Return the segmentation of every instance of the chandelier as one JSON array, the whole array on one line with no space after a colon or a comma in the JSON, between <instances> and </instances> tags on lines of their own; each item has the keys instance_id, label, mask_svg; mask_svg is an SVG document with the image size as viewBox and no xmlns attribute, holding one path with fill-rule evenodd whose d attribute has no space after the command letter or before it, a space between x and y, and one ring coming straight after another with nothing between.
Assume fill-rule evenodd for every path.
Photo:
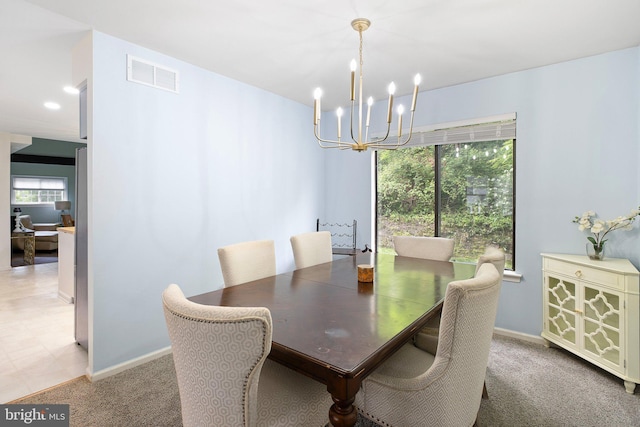
<instances>
[{"instance_id":1,"label":"chandelier","mask_svg":"<svg viewBox=\"0 0 640 427\"><path fill-rule=\"evenodd\" d=\"M417 99L418 89L421 79L419 74L415 75L413 96L410 110L411 114L408 134L403 137L402 130L402 116L405 108L401 105L397 106L398 122L397 138L389 138L392 120L393 100L395 85L392 81L387 89L389 93L387 115L387 128L384 138L377 138L373 141L369 139L369 130L371 107L373 103L373 97L367 98L367 110L366 119L363 130L363 40L362 33L370 27L370 20L363 18L356 18L351 23L352 28L359 32L359 51L358 114L357 127L354 131L354 113L356 98L356 85L355 76L357 65L355 59L351 61L351 73L350 96L351 107L350 112L350 140L343 141L341 123L343 112L342 108L338 108L336 112L337 118L337 140L322 139L320 135L321 101L322 92L320 88L316 88L314 92L314 134L319 144L323 148L351 149L360 152L365 151L369 148L380 149L395 149L404 145L411 139L412 133L414 114Z\"/></svg>"}]
</instances>

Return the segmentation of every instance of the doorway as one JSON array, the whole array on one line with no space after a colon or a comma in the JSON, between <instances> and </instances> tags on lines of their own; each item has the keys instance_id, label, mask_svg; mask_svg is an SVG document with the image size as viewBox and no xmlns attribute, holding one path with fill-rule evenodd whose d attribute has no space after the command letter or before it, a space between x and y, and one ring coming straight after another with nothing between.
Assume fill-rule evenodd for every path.
<instances>
[{"instance_id":1,"label":"doorway","mask_svg":"<svg viewBox=\"0 0 640 427\"><path fill-rule=\"evenodd\" d=\"M88 363L87 351L76 343L75 332L75 305L59 297L58 278L58 249L36 248L33 265L26 265L24 258L24 249L12 246L12 269L0 272L0 332L0 357L4 367L0 375L0 381L3 385L0 395L1 404L86 374ZM69 198L73 206L75 195L75 148L87 146L84 144L33 138L33 145L12 155L11 175L27 173L40 176L65 176L68 182L65 198ZM61 212L55 210L52 203L39 206L20 206L22 213L27 213L40 222L58 224ZM12 217L12 230L15 225Z\"/></svg>"}]
</instances>

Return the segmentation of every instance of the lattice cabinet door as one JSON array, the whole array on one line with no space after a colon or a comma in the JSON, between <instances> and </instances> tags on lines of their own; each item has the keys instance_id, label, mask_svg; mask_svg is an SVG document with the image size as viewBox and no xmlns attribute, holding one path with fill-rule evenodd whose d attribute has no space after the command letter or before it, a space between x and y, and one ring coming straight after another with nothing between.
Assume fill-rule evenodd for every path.
<instances>
[{"instance_id":1,"label":"lattice cabinet door","mask_svg":"<svg viewBox=\"0 0 640 427\"><path fill-rule=\"evenodd\" d=\"M624 343L621 339L624 335L624 324L621 320L623 313L624 296L620 293L595 287L585 284L582 288L582 329L583 349L593 357L599 359L601 363L607 364L612 368L620 371L624 369L624 361L622 357L624 353Z\"/></svg>"},{"instance_id":2,"label":"lattice cabinet door","mask_svg":"<svg viewBox=\"0 0 640 427\"><path fill-rule=\"evenodd\" d=\"M577 323L576 282L560 276L555 276L549 275L545 277L546 285L545 329L550 334L554 335L558 339L563 341L567 345L574 348L577 346L577 340L578 336L576 332Z\"/></svg>"}]
</instances>

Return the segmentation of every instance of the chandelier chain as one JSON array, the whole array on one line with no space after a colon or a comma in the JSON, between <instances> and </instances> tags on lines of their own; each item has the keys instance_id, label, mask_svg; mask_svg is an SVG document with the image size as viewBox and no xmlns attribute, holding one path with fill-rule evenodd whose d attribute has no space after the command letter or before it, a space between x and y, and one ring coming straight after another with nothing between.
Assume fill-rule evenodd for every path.
<instances>
[{"instance_id":1,"label":"chandelier chain","mask_svg":"<svg viewBox=\"0 0 640 427\"><path fill-rule=\"evenodd\" d=\"M359 63L360 69L360 78L362 78L363 74L363 44L362 29L359 29L359 37L360 41L359 46L359 55L360 65Z\"/></svg>"}]
</instances>

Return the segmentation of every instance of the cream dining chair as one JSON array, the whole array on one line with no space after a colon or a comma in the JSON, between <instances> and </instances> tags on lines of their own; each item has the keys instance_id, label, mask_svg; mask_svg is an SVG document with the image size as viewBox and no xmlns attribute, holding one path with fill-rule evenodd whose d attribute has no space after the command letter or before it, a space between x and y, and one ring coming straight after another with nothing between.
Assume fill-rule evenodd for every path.
<instances>
[{"instance_id":1,"label":"cream dining chair","mask_svg":"<svg viewBox=\"0 0 640 427\"><path fill-rule=\"evenodd\" d=\"M221 267L225 287L233 286L239 284L275 275L276 273L276 267L275 248L273 240L257 240L229 245L218 249L218 255Z\"/></svg>"},{"instance_id":2,"label":"cream dining chair","mask_svg":"<svg viewBox=\"0 0 640 427\"><path fill-rule=\"evenodd\" d=\"M454 247L454 240L449 238L437 237L400 236L399 236L393 236L394 249L399 256L427 259L439 261L449 261L453 255Z\"/></svg>"},{"instance_id":3,"label":"cream dining chair","mask_svg":"<svg viewBox=\"0 0 640 427\"><path fill-rule=\"evenodd\" d=\"M435 354L438 343L439 326L440 322L440 317L436 316L414 337L414 344L419 348L432 354ZM490 263L494 265L499 273L501 281L504 273L505 259L505 255L502 250L494 246L488 246L483 254L478 259L476 266L476 274L482 264L486 263Z\"/></svg>"},{"instance_id":4,"label":"cream dining chair","mask_svg":"<svg viewBox=\"0 0 640 427\"><path fill-rule=\"evenodd\" d=\"M332 250L331 235L330 231L321 231L317 232L311 232L295 235L290 238L296 268L299 269L319 264L330 262L333 260Z\"/></svg>"},{"instance_id":5,"label":"cream dining chair","mask_svg":"<svg viewBox=\"0 0 640 427\"><path fill-rule=\"evenodd\" d=\"M454 249L454 240L449 238L437 237L405 236L393 236L394 248L397 254L401 256L441 261L449 261L453 255ZM423 340L423 345L432 345L434 352L437 345L437 330L440 320L440 316L441 310L439 310L422 329L425 333ZM435 338L433 333L435 329Z\"/></svg>"},{"instance_id":6,"label":"cream dining chair","mask_svg":"<svg viewBox=\"0 0 640 427\"><path fill-rule=\"evenodd\" d=\"M163 308L172 348L173 358L177 376L183 423L184 427L242 426L246 427L269 426L325 426L329 420L328 413L332 400L324 385L268 359L272 341L272 320L269 310L263 307L226 307L202 305L187 300L178 285L172 284L162 294Z\"/></svg>"},{"instance_id":7,"label":"cream dining chair","mask_svg":"<svg viewBox=\"0 0 640 427\"><path fill-rule=\"evenodd\" d=\"M492 264L486 263L481 265L476 276L470 279L451 282L447 288L442 316L439 345L435 356L419 349L410 343L405 345L368 377L363 382L354 403L362 415L384 426L418 426L459 427L475 425L480 403L501 285L500 275Z\"/></svg>"},{"instance_id":8,"label":"cream dining chair","mask_svg":"<svg viewBox=\"0 0 640 427\"><path fill-rule=\"evenodd\" d=\"M414 345L417 347L434 355L436 354L438 343L441 318L438 316L433 319L427 326L421 329L419 333L414 336ZM492 264L500 274L500 282L503 279L505 263L505 255L502 250L494 246L488 246L483 254L478 259L476 266L476 275L481 265L488 263ZM482 395L483 398L488 398L488 391L485 383L483 386Z\"/></svg>"}]
</instances>

